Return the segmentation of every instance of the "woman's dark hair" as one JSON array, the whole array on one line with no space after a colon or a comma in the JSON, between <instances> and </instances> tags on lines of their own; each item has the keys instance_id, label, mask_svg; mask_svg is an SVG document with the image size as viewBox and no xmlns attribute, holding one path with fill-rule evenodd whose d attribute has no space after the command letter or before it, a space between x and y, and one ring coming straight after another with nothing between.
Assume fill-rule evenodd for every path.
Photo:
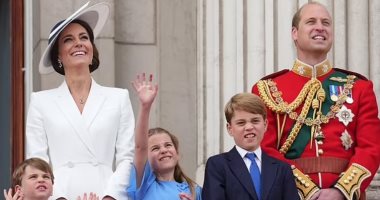
<instances>
[{"instance_id":1,"label":"woman's dark hair","mask_svg":"<svg viewBox=\"0 0 380 200\"><path fill-rule=\"evenodd\" d=\"M92 62L89 66L90 73L97 69L100 63L99 58L99 53L96 46L94 42L94 36L92 28L89 26L87 22L80 20L76 19L69 23L76 23L80 25L85 28L90 37L90 41L93 47L93 57ZM58 61L58 48L59 50L58 42L60 35L60 33L51 48L50 55L50 60L55 71L62 75L65 75L64 67L60 67Z\"/></svg>"}]
</instances>

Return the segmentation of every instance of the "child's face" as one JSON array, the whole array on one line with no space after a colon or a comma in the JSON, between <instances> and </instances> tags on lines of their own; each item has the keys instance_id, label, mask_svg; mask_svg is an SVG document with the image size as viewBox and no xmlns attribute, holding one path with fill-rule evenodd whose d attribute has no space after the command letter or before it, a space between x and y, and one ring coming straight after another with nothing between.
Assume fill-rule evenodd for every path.
<instances>
[{"instance_id":1,"label":"child's face","mask_svg":"<svg viewBox=\"0 0 380 200\"><path fill-rule=\"evenodd\" d=\"M262 140L265 132L267 128L267 120L263 118L261 114L255 114L244 111L236 110L232 118L230 123L227 123L227 129L229 133L234 139L236 145L246 150L251 152L255 150L259 147Z\"/></svg>"},{"instance_id":2,"label":"child's face","mask_svg":"<svg viewBox=\"0 0 380 200\"><path fill-rule=\"evenodd\" d=\"M25 200L32 199L47 200L52 194L52 183L51 176L50 174L30 166L25 167L25 172L22 178L21 182L21 186L17 185L16 186L16 190L20 190Z\"/></svg>"},{"instance_id":3,"label":"child's face","mask_svg":"<svg viewBox=\"0 0 380 200\"><path fill-rule=\"evenodd\" d=\"M158 133L160 134L155 134L149 137L148 142L148 158L154 172L159 173L157 174L163 173L174 172L174 169L177 163L178 163L179 157L174 145L169 135L168 135L164 133Z\"/></svg>"}]
</instances>

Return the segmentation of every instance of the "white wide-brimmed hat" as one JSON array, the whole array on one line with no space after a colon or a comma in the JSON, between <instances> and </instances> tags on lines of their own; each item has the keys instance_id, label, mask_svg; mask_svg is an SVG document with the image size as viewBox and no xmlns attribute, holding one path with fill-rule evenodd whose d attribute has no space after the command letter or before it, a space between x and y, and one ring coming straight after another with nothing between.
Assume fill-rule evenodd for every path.
<instances>
[{"instance_id":1,"label":"white wide-brimmed hat","mask_svg":"<svg viewBox=\"0 0 380 200\"><path fill-rule=\"evenodd\" d=\"M71 22L76 19L81 20L87 23L93 29L94 38L96 38L101 31L107 20L110 12L109 4L105 2L94 4L96 5L90 5L90 2L88 2L85 4L65 20L57 23L53 29L50 33L49 38L49 43L47 47L42 55L39 65L39 72L42 74L46 74L50 73L54 71L50 58L51 49L59 35L66 26Z\"/></svg>"}]
</instances>

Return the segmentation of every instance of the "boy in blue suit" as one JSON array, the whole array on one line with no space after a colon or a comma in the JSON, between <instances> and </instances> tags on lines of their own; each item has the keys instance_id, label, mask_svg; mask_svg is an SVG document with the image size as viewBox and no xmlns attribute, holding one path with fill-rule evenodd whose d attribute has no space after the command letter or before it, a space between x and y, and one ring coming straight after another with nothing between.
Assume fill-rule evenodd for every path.
<instances>
[{"instance_id":1,"label":"boy in blue suit","mask_svg":"<svg viewBox=\"0 0 380 200\"><path fill-rule=\"evenodd\" d=\"M223 153L210 157L206 164L205 176L202 194L202 199L213 200L235 199L244 200L298 200L299 198L295 182L291 168L288 164L269 156L261 150L260 145L268 125L265 105L259 97L250 93L240 93L232 97L225 107L225 115L227 123L227 128L229 135L233 137L236 145L229 152ZM249 159L249 155L256 155Z\"/></svg>"}]
</instances>

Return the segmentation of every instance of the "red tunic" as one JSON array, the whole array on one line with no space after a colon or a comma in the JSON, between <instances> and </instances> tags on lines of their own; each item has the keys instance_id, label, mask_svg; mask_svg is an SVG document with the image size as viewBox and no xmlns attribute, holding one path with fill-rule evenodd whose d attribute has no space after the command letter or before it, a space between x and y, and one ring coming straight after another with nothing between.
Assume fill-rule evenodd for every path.
<instances>
[{"instance_id":1,"label":"red tunic","mask_svg":"<svg viewBox=\"0 0 380 200\"><path fill-rule=\"evenodd\" d=\"M365 179L360 186L360 191L363 192L367 187L378 169L380 160L380 122L378 116L378 108L372 82L368 80L357 78L353 84L352 93L353 103L343 103L354 115L352 122L349 122L347 126L339 121L338 117L330 119L328 123L320 125L325 138L322 145L317 145L314 141L312 146L310 146L310 139L299 158L318 157L331 157L347 159L348 161L347 169L354 163L361 165L371 172L370 178ZM269 78L276 82L278 90L282 92L282 97L284 101L290 103L297 97L304 86L311 78L303 76L289 70L288 71L268 76L263 79ZM268 108L268 128L261 145L264 151L270 155L287 162L294 165L293 159L287 159L279 151L277 147L277 114ZM336 173L320 173L321 177L321 181L319 181L318 173L308 174L316 185L322 188L328 188L334 186L338 179L340 174ZM280 147L285 141L295 122L296 121L287 117L282 136L280 140ZM346 150L343 146L341 136L346 129L353 141L351 147ZM323 83L332 74L336 72L336 69L332 69L329 73L316 77ZM257 84L252 87L252 92L259 95ZM326 98L330 98L330 91L326 91ZM303 104L301 104L296 111L299 114ZM280 115L280 121L282 122L284 115ZM322 149L323 153L318 153L318 149Z\"/></svg>"}]
</instances>

